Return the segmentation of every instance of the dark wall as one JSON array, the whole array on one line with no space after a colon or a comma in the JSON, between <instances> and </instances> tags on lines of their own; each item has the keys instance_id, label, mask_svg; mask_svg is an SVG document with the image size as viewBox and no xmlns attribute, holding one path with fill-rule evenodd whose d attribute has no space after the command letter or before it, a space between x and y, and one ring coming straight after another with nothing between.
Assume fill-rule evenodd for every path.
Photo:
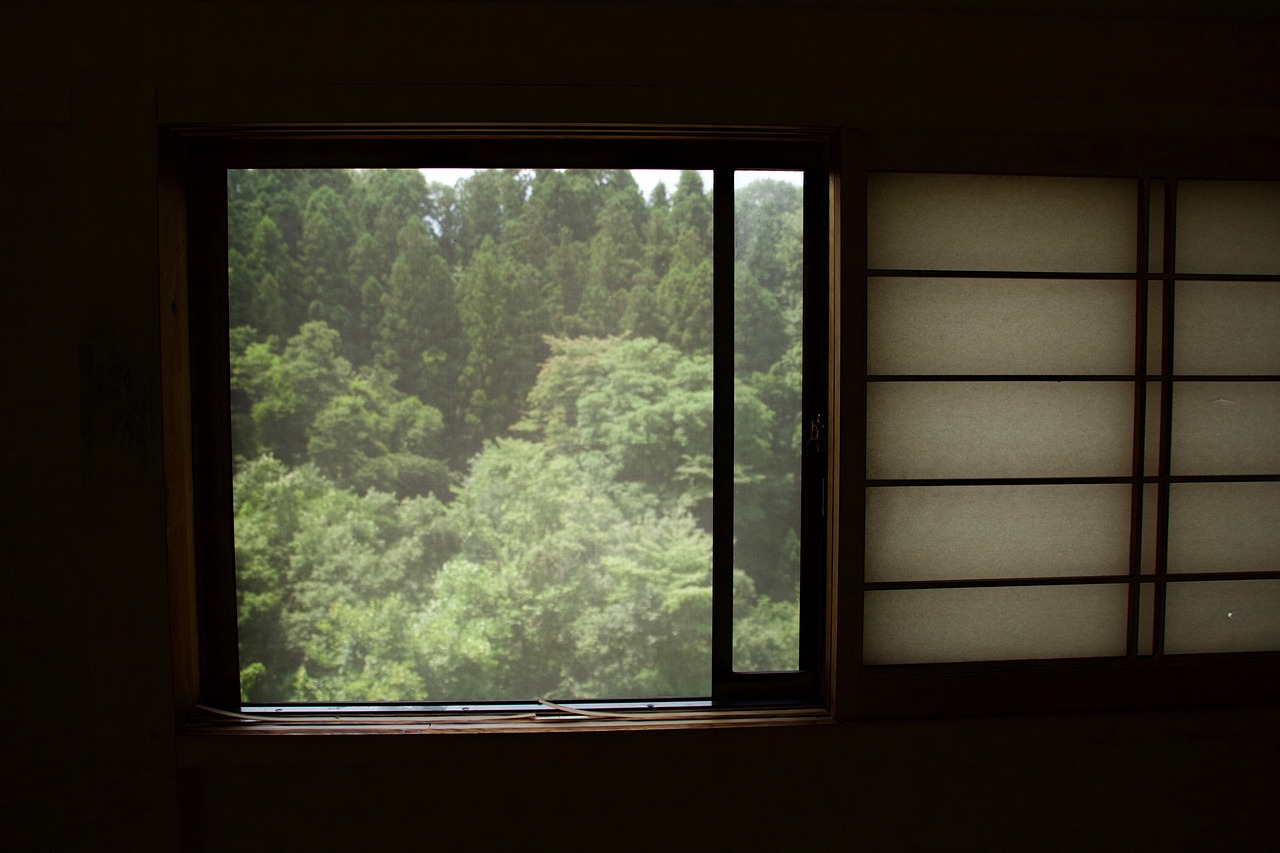
<instances>
[{"instance_id":1,"label":"dark wall","mask_svg":"<svg viewBox=\"0 0 1280 853\"><path fill-rule=\"evenodd\" d=\"M585 849L670 848L931 850L1274 849L1280 845L1280 712L1250 709L857 724L804 729L352 738L174 738L170 671L159 393L156 124L247 121L598 121L787 124L879 130L1280 140L1280 26L1264 20L1142 19L1159 4L1126 3L1127 19L886 13L819 2L785 12L765 1L744 7L658 4L155 3L0 6L0 299L4 407L0 619L5 724L1 838L8 849L233 850L494 844Z\"/></svg>"}]
</instances>

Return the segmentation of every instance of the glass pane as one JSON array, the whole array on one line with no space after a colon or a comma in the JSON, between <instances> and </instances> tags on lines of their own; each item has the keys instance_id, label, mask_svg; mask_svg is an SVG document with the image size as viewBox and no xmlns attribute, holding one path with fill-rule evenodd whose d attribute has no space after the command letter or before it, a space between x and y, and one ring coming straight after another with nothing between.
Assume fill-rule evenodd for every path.
<instances>
[{"instance_id":1,"label":"glass pane","mask_svg":"<svg viewBox=\"0 0 1280 853\"><path fill-rule=\"evenodd\" d=\"M987 279L871 278L868 283L868 372L872 374L1126 374L1134 371L1134 282L1109 281L1051 281Z\"/></svg>"},{"instance_id":2,"label":"glass pane","mask_svg":"<svg viewBox=\"0 0 1280 853\"><path fill-rule=\"evenodd\" d=\"M1280 469L1280 383L1264 382L1183 382L1176 385L1173 396L1172 472L1177 475L1276 474Z\"/></svg>"},{"instance_id":3,"label":"glass pane","mask_svg":"<svg viewBox=\"0 0 1280 853\"><path fill-rule=\"evenodd\" d=\"M870 269L1092 272L1134 272L1135 264L1137 190L1133 180L1085 178L883 173L868 175L868 243Z\"/></svg>"},{"instance_id":4,"label":"glass pane","mask_svg":"<svg viewBox=\"0 0 1280 853\"><path fill-rule=\"evenodd\" d=\"M1280 282L1177 282L1175 321L1175 370L1181 374L1280 375Z\"/></svg>"},{"instance_id":5,"label":"glass pane","mask_svg":"<svg viewBox=\"0 0 1280 853\"><path fill-rule=\"evenodd\" d=\"M1169 572L1280 571L1280 482L1255 483L1175 483L1170 486Z\"/></svg>"},{"instance_id":6,"label":"glass pane","mask_svg":"<svg viewBox=\"0 0 1280 853\"><path fill-rule=\"evenodd\" d=\"M733 668L739 671L777 671L798 669L800 553L800 472L802 445L802 344L803 172L740 171L735 173L734 363L735 371L734 452L734 589Z\"/></svg>"},{"instance_id":7,"label":"glass pane","mask_svg":"<svg viewBox=\"0 0 1280 853\"><path fill-rule=\"evenodd\" d=\"M897 664L966 661L1114 656L1125 654L1128 588L1124 583L1104 585L1088 585L868 591L865 606L864 662L868 664Z\"/></svg>"},{"instance_id":8,"label":"glass pane","mask_svg":"<svg viewBox=\"0 0 1280 853\"><path fill-rule=\"evenodd\" d=\"M370 170L244 170L228 172L228 199L235 532L242 692L252 702L518 699L706 696L710 690L712 373L712 210L709 173L608 170ZM758 404L761 420L773 418L774 397Z\"/></svg>"},{"instance_id":9,"label":"glass pane","mask_svg":"<svg viewBox=\"0 0 1280 853\"><path fill-rule=\"evenodd\" d=\"M1252 580L1174 583L1168 584L1166 604L1165 652L1171 654L1221 652L1280 651L1280 580Z\"/></svg>"},{"instance_id":10,"label":"glass pane","mask_svg":"<svg viewBox=\"0 0 1280 853\"><path fill-rule=\"evenodd\" d=\"M1028 486L874 487L867 491L866 573L868 581L898 581L959 578L999 578L1118 574L1128 571L1130 496L1129 486L1095 485L1036 485Z\"/></svg>"},{"instance_id":11,"label":"glass pane","mask_svg":"<svg viewBox=\"0 0 1280 853\"><path fill-rule=\"evenodd\" d=\"M1216 181L1183 180L1177 183L1176 260L1178 272L1204 274L1280 274L1280 182Z\"/></svg>"},{"instance_id":12,"label":"glass pane","mask_svg":"<svg viewBox=\"0 0 1280 853\"><path fill-rule=\"evenodd\" d=\"M1111 476L1128 474L1132 464L1133 388L1128 382L876 382L868 386L867 469L871 479L1030 476Z\"/></svg>"}]
</instances>

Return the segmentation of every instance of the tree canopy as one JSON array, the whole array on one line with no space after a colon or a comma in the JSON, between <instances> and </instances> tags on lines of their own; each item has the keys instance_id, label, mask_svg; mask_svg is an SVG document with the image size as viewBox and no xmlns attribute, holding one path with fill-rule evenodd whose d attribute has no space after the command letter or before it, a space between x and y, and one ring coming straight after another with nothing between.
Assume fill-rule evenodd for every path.
<instances>
[{"instance_id":1,"label":"tree canopy","mask_svg":"<svg viewBox=\"0 0 1280 853\"><path fill-rule=\"evenodd\" d=\"M712 375L712 198L696 172L685 172L672 192L660 184L647 201L627 170L487 170L445 187L415 170L238 170L227 173L235 543L242 692L248 701L456 701L503 698L700 696L710 690ZM735 195L735 664L747 670L795 666L800 369L800 189L790 184L760 180Z\"/></svg>"}]
</instances>

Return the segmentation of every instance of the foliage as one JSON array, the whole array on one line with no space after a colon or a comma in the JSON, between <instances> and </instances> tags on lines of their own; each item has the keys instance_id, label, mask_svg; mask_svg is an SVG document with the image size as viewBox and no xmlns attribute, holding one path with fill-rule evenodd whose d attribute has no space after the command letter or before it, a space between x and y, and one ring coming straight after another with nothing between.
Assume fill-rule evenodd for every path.
<instances>
[{"instance_id":1,"label":"foliage","mask_svg":"<svg viewBox=\"0 0 1280 853\"><path fill-rule=\"evenodd\" d=\"M712 363L712 200L697 173L685 172L671 194L660 184L646 201L627 170L488 170L448 186L428 182L418 170L233 170L228 173L230 337L235 533L242 692L252 702L695 696L709 692ZM789 184L761 180L735 193L735 662L750 669L795 666L800 374L801 194Z\"/></svg>"}]
</instances>

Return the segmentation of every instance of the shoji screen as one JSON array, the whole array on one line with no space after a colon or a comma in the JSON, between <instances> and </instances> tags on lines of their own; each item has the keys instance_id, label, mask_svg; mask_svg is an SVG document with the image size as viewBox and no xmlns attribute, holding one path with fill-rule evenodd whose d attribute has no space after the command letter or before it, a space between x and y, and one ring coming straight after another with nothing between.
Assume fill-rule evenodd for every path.
<instances>
[{"instance_id":1,"label":"shoji screen","mask_svg":"<svg viewBox=\"0 0 1280 853\"><path fill-rule=\"evenodd\" d=\"M1167 337L1171 337L1171 425L1167 505L1167 546L1159 567L1165 570L1163 648L1168 653L1280 650L1280 182L1180 180L1176 186L1172 277L1163 285Z\"/></svg>"},{"instance_id":2,"label":"shoji screen","mask_svg":"<svg viewBox=\"0 0 1280 853\"><path fill-rule=\"evenodd\" d=\"M879 173L868 183L867 504L864 660L867 664L1090 657L1280 648L1280 442L1280 349L1280 195L1273 184L1178 183L1132 179Z\"/></svg>"}]
</instances>

